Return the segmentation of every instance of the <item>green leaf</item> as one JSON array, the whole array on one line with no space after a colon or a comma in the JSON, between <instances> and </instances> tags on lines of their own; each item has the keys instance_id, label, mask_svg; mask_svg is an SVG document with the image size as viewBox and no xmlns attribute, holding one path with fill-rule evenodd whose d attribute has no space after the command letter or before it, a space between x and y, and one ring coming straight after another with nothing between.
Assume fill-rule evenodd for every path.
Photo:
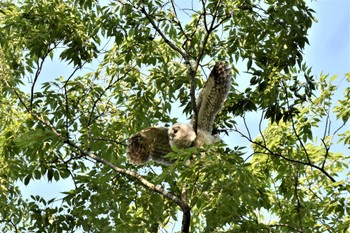
<instances>
[{"instance_id":1,"label":"green leaf","mask_svg":"<svg viewBox=\"0 0 350 233\"><path fill-rule=\"evenodd\" d=\"M48 181L52 181L53 175L54 175L54 171L52 169L48 169L47 171L47 175Z\"/></svg>"},{"instance_id":2,"label":"green leaf","mask_svg":"<svg viewBox=\"0 0 350 233\"><path fill-rule=\"evenodd\" d=\"M28 174L24 179L24 185L26 185L27 186L32 178L32 174Z\"/></svg>"}]
</instances>

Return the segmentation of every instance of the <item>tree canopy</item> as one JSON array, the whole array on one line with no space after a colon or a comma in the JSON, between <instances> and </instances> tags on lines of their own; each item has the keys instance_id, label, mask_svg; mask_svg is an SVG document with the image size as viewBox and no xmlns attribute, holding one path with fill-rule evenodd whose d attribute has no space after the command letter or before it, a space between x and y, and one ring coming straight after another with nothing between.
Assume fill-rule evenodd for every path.
<instances>
[{"instance_id":1,"label":"tree canopy","mask_svg":"<svg viewBox=\"0 0 350 233\"><path fill-rule=\"evenodd\" d=\"M345 88L342 98L335 104L333 100L338 87L333 84L335 76L322 75L314 77L309 66L303 62L303 50L308 43L307 34L314 21L314 11L302 0L285 1L279 0L200 0L196 1L154 0L118 0L114 1L80 0L32 0L14 1L1 0L0 5L0 193L0 229L4 232L240 232L347 232L350 227L348 168L349 156L334 149L335 144L350 149L350 133L348 120L350 116L350 87ZM154 125L173 125L183 113L188 119L195 115L195 97L205 81L210 69L218 61L228 61L234 70L231 90L222 110L215 121L215 133L242 136L247 142L243 145L225 141L202 148L175 149L169 156L178 160L174 165L168 167L153 162L143 166L132 166L125 159L127 139L144 128ZM18 183L26 184L44 178L49 182L64 181L73 183L74 189L62 191L63 198L46 199L39 195L32 195L29 200L22 196ZM68 75L56 77L43 71L53 59L66 65ZM257 120L247 123L246 116L253 113ZM198 157L189 164L185 161L194 156ZM350 72L344 81L350 83Z\"/></svg>"}]
</instances>

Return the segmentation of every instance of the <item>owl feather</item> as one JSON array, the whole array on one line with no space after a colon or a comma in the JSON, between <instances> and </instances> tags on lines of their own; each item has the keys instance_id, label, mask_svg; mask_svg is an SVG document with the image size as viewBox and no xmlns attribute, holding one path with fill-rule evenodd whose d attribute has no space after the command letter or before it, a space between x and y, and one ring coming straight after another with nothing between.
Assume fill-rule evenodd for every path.
<instances>
[{"instance_id":1,"label":"owl feather","mask_svg":"<svg viewBox=\"0 0 350 233\"><path fill-rule=\"evenodd\" d=\"M198 116L198 123L197 128L208 132L212 132L215 118L217 114L221 109L227 97L230 87L232 75L232 71L230 67L227 63L222 62L218 62L214 67L210 74L208 79L205 84L200 93L197 100Z\"/></svg>"},{"instance_id":2,"label":"owl feather","mask_svg":"<svg viewBox=\"0 0 350 233\"><path fill-rule=\"evenodd\" d=\"M162 157L172 151L169 142L168 132L168 128L164 127L149 127L137 133L128 139L127 156L128 161L133 164L138 165L143 164L151 160L154 160L160 163L167 165L173 163L169 159Z\"/></svg>"}]
</instances>

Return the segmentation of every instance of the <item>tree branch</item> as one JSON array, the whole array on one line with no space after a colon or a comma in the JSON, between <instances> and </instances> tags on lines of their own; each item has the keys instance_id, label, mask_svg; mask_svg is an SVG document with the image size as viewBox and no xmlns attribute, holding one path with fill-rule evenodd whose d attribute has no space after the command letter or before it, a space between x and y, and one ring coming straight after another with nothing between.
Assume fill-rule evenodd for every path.
<instances>
[{"instance_id":1,"label":"tree branch","mask_svg":"<svg viewBox=\"0 0 350 233\"><path fill-rule=\"evenodd\" d=\"M321 139L321 141L324 146L326 151L324 157L324 159L322 163L321 168L324 169L325 164L329 154L329 151L330 147L326 145L325 141L323 140L325 139Z\"/></svg>"},{"instance_id":2,"label":"tree branch","mask_svg":"<svg viewBox=\"0 0 350 233\"><path fill-rule=\"evenodd\" d=\"M206 17L207 13L206 12L206 2L205 0L201 0L202 5L203 15L204 26L207 32L209 31Z\"/></svg>"},{"instance_id":3,"label":"tree branch","mask_svg":"<svg viewBox=\"0 0 350 233\"><path fill-rule=\"evenodd\" d=\"M183 224L184 222L183 228L185 233L189 232L190 220L190 208L186 202L160 187L150 182L134 171L124 169L119 167L107 160L85 150L80 147L67 138L63 137L55 128L55 127L45 120L38 115L32 112L33 116L35 116L39 121L50 129L55 135L63 140L65 144L66 144L72 148L77 151L83 156L90 158L96 162L100 162L114 170L117 173L125 175L130 178L138 181L146 188L152 191L156 192L160 194L177 205L182 209L183 213Z\"/></svg>"},{"instance_id":4,"label":"tree branch","mask_svg":"<svg viewBox=\"0 0 350 233\"><path fill-rule=\"evenodd\" d=\"M109 143L113 143L118 145L127 146L126 141L126 139L121 141L119 141L107 138L89 138L89 140L96 141L101 141Z\"/></svg>"},{"instance_id":5,"label":"tree branch","mask_svg":"<svg viewBox=\"0 0 350 233\"><path fill-rule=\"evenodd\" d=\"M216 5L214 12L213 18L209 28L208 27L206 17L204 14L204 25L207 33L206 34L204 38L202 48L200 52L197 57L195 67L195 71L197 70L201 59L202 59L203 56L207 45L207 43L211 34L220 24L220 22L218 25L214 26L215 21L217 16L217 12L220 4L221 4L221 0L219 0ZM205 14L206 14L206 10L205 2L202 1L202 9L204 13Z\"/></svg>"},{"instance_id":6,"label":"tree branch","mask_svg":"<svg viewBox=\"0 0 350 233\"><path fill-rule=\"evenodd\" d=\"M185 63L187 66L188 71L190 79L190 86L191 84L190 90L191 102L194 115L193 120L194 118L193 127L195 132L197 133L198 117L198 110L196 104L195 88L196 88L195 82L195 78L196 72L198 68L198 61L193 68L190 62L190 58L189 51L185 51L176 46L174 43L169 40L156 24L155 22L150 15L149 15L144 6L141 6L140 9L141 13L143 13L153 27L162 38L166 44L168 44L174 51L178 52L185 61ZM184 34L181 24L180 25L180 29ZM186 37L187 39L186 33L185 35L184 33L185 39ZM197 61L199 60L201 59L197 59ZM174 9L174 4L173 7Z\"/></svg>"},{"instance_id":7,"label":"tree branch","mask_svg":"<svg viewBox=\"0 0 350 233\"><path fill-rule=\"evenodd\" d=\"M273 151L265 145L263 145L260 143L256 141L249 139L249 137L245 135L236 128L234 131L240 134L242 137L247 139L250 143L254 144L267 151L268 152L263 152L257 151L254 153L258 153L276 156L281 158L289 162L300 164L314 168L320 171L333 182L337 182L336 181L327 171L320 167L316 165L309 162L299 161L301 160L295 160L287 157L279 153L277 153ZM342 185L338 185L341 186L342 188Z\"/></svg>"},{"instance_id":8,"label":"tree branch","mask_svg":"<svg viewBox=\"0 0 350 233\"><path fill-rule=\"evenodd\" d=\"M124 169L117 166L109 161L94 154L84 150L71 141L70 140L66 140L65 142L66 144L80 152L82 155L90 158L97 162L100 162L109 167L118 173L125 175L140 182L143 186L147 188L160 194L166 198L170 200L182 208L184 207L184 204L181 199L180 199L174 195L169 192L166 191L160 187L154 184L147 180L137 173L133 171Z\"/></svg>"},{"instance_id":9,"label":"tree branch","mask_svg":"<svg viewBox=\"0 0 350 233\"><path fill-rule=\"evenodd\" d=\"M141 14L142 12L151 24L153 27L162 38L166 44L168 44L173 50L177 52L184 58L186 58L187 57L185 52L178 47L168 39L165 35L156 24L154 20L152 18L148 13L145 8L143 4L140 8Z\"/></svg>"},{"instance_id":10,"label":"tree branch","mask_svg":"<svg viewBox=\"0 0 350 233\"><path fill-rule=\"evenodd\" d=\"M46 56L44 56L41 61L39 65L39 60L38 58L37 65L38 63L38 68L37 68L31 88L30 99L30 109L33 109L34 93L34 89L37 81L42 69L45 59Z\"/></svg>"},{"instance_id":11,"label":"tree branch","mask_svg":"<svg viewBox=\"0 0 350 233\"><path fill-rule=\"evenodd\" d=\"M190 208L191 207L187 206L186 207L182 209L183 213L182 223L181 232L183 233L187 233L189 232L191 216Z\"/></svg>"},{"instance_id":12,"label":"tree branch","mask_svg":"<svg viewBox=\"0 0 350 233\"><path fill-rule=\"evenodd\" d=\"M184 184L181 191L181 200L184 205L184 208L182 209L183 213L182 223L181 232L184 233L188 233L189 231L190 226L191 214L190 210L191 210L187 203L188 202L187 193L187 186L188 185Z\"/></svg>"}]
</instances>

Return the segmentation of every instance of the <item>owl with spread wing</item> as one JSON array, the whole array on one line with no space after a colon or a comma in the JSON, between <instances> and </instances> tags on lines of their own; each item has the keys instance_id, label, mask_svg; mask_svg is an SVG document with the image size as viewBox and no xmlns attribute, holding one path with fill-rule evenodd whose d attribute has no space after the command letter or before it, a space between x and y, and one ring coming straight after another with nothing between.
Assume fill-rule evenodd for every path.
<instances>
[{"instance_id":1,"label":"owl with spread wing","mask_svg":"<svg viewBox=\"0 0 350 233\"><path fill-rule=\"evenodd\" d=\"M228 64L224 62L218 62L212 70L206 82L200 92L196 101L198 111L197 134L194 130L193 119L191 123L177 123L170 127L150 127L143 130L128 138L127 159L130 163L137 165L143 164L151 160L167 165L170 165L174 162L163 156L172 151L171 147L175 146L179 148L199 147L205 145L209 145L221 140L218 135L212 135L212 131L216 115L221 110L229 92L232 76L232 70Z\"/></svg>"}]
</instances>

